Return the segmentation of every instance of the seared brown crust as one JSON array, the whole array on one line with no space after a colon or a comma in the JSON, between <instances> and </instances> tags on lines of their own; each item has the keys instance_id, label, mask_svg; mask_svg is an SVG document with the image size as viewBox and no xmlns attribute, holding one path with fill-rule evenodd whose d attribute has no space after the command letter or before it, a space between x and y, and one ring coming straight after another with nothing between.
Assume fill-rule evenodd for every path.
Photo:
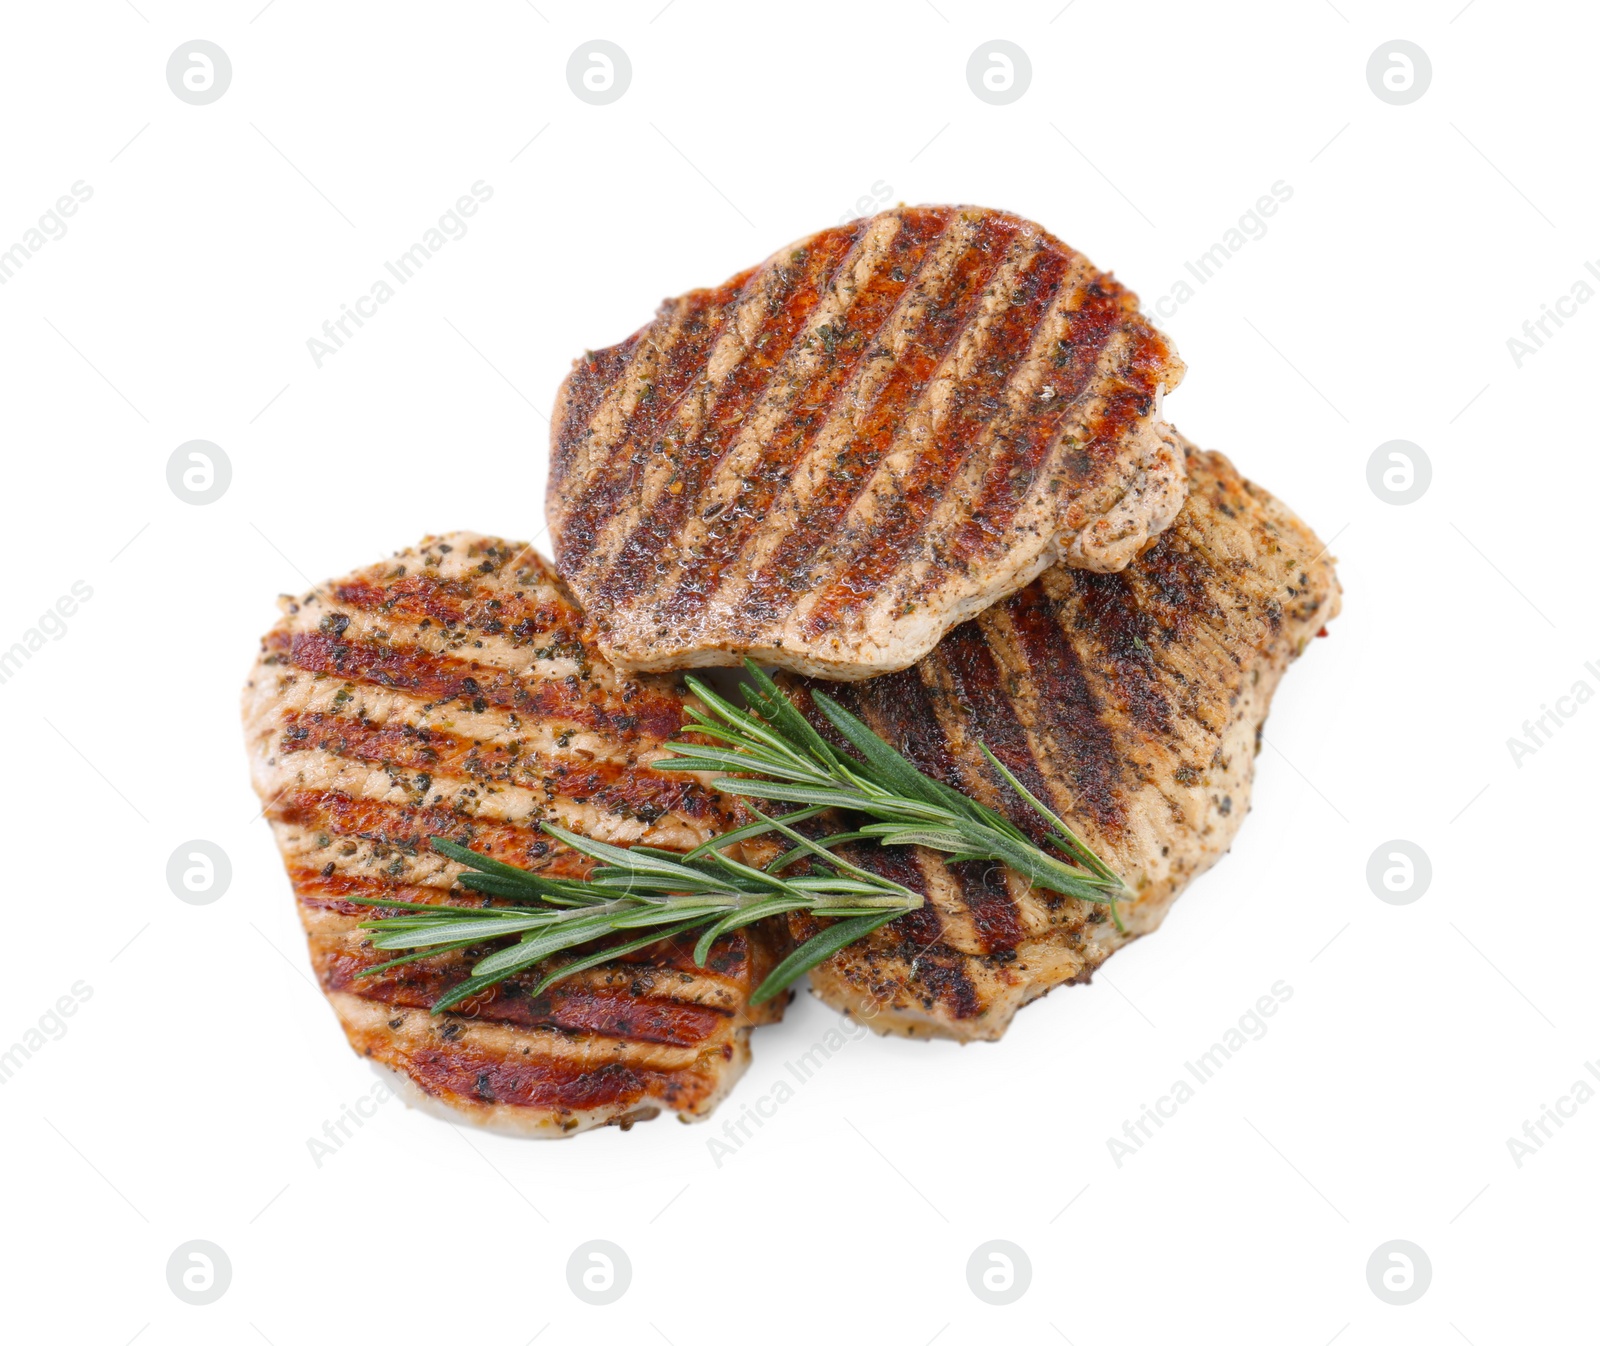
<instances>
[{"instance_id":1,"label":"seared brown crust","mask_svg":"<svg viewBox=\"0 0 1600 1346\"><path fill-rule=\"evenodd\" d=\"M802 672L854 679L909 666L955 623L1019 588L1053 561L1115 571L1170 522L1182 499L1182 459L1158 422L1159 394L1178 385L1183 364L1138 311L1136 296L1037 225L1003 212L966 207L903 207L802 240L721 286L665 302L654 322L620 345L584 356L563 385L552 430L549 511L559 570L596 621L602 649L619 668L652 669L735 663L746 655Z\"/></svg>"},{"instance_id":2,"label":"seared brown crust","mask_svg":"<svg viewBox=\"0 0 1600 1346\"><path fill-rule=\"evenodd\" d=\"M1135 897L1119 907L1125 930L1118 930L1105 909L1037 890L971 864L950 867L930 851L917 853L914 887L943 895L921 911L895 921L811 972L812 987L823 999L884 1031L971 1039L1000 1037L1018 1007L1061 983L1083 981L1116 948L1157 927L1178 892L1225 852L1246 811L1259 729L1281 673L1339 608L1339 588L1331 558L1309 529L1269 494L1240 477L1225 457L1187 447L1191 494L1175 525L1135 564L1113 576L1060 567L951 634L916 668L872 681L837 686L806 681L791 684L798 703L807 708L811 687L824 686L923 769L998 808L1042 841L1041 823L1003 785L976 748L980 738L1032 792L1051 804L1127 881ZM857 862L882 866L883 852L859 851ZM814 923L791 917L796 937L810 935Z\"/></svg>"},{"instance_id":3,"label":"seared brown crust","mask_svg":"<svg viewBox=\"0 0 1600 1346\"><path fill-rule=\"evenodd\" d=\"M358 924L375 912L351 898L478 905L483 899L452 886L460 868L429 850L426 838L440 834L511 863L559 876L582 877L592 862L537 830L544 819L611 842L687 848L731 825L723 800L696 777L647 769L683 721L684 696L671 679L619 675L594 652L592 630L543 559L522 544L451 533L297 599L283 599L284 617L265 638L243 700L253 779L288 869L318 977L357 1052L394 1071L407 1095L454 1117L527 1134L564 1134L606 1123L628 1124L667 1107L690 1119L707 1115L748 1062L751 1027L781 1017L782 1003L752 1011L747 998L781 954L781 934L762 928L717 942L706 969L693 965L688 945L666 941L532 993L547 965L508 980L443 1016L427 1012L493 945L435 956L366 978L361 973L392 956L370 948Z\"/></svg>"}]
</instances>

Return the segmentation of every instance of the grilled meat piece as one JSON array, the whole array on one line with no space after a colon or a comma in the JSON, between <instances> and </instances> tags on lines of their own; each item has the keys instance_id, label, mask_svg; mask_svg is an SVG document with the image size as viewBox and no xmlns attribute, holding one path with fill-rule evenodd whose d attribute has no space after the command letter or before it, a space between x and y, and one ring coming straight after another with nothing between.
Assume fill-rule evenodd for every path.
<instances>
[{"instance_id":1,"label":"grilled meat piece","mask_svg":"<svg viewBox=\"0 0 1600 1346\"><path fill-rule=\"evenodd\" d=\"M619 345L583 356L562 386L554 419L548 506L559 571L596 622L601 650L616 667L642 671L737 663L746 656L805 674L851 680L905 668L926 654L947 630L1021 588L1053 563L1116 572L1173 521L1185 493L1182 453L1160 414L1161 393L1176 388L1184 368L1165 338L1138 313L1136 296L1037 225L1003 212L967 207L903 207L809 236L720 286L666 301L653 322Z\"/></svg>"},{"instance_id":2,"label":"grilled meat piece","mask_svg":"<svg viewBox=\"0 0 1600 1346\"><path fill-rule=\"evenodd\" d=\"M927 906L889 924L812 971L811 986L829 1005L856 1014L881 1031L968 1039L998 1039L1019 1007L1062 983L1083 982L1116 949L1157 927L1177 894L1225 852L1247 810L1259 733L1280 675L1340 606L1334 564L1310 529L1268 493L1243 479L1226 458L1187 446L1190 495L1174 526L1132 566L1111 576L1058 565L1017 595L954 630L917 667L886 677L843 686L794 680L791 694L823 727L807 692L822 686L929 774L1001 810L1042 843L1043 827L984 761L975 744L979 739L1123 877L1134 897L1120 906L1122 931L1105 908L1037 890L998 866L972 862L949 865L935 853L857 849L852 857L927 895ZM792 934L807 938L817 923L792 915Z\"/></svg>"},{"instance_id":3,"label":"grilled meat piece","mask_svg":"<svg viewBox=\"0 0 1600 1346\"><path fill-rule=\"evenodd\" d=\"M290 876L318 978L356 1051L393 1072L403 1095L451 1118L523 1134L559 1135L672 1110L689 1119L706 1117L748 1063L751 1027L781 1017L782 1000L753 1010L747 998L785 950L771 947L783 934L760 927L718 942L704 970L693 965L688 943L663 942L530 994L553 963L517 976L442 1016L426 1009L494 946L431 957L363 980L359 973L395 955L368 948L357 924L375 913L346 899L371 896L403 902L482 902L451 884L462 869L429 849L427 837L439 834L518 866L560 877L583 877L592 862L538 831L542 819L609 842L687 849L731 825L720 797L693 777L646 769L683 721L684 695L668 678L621 676L596 655L590 628L542 558L522 544L456 532L283 603L284 617L266 636L244 694L244 718L253 778Z\"/></svg>"}]
</instances>

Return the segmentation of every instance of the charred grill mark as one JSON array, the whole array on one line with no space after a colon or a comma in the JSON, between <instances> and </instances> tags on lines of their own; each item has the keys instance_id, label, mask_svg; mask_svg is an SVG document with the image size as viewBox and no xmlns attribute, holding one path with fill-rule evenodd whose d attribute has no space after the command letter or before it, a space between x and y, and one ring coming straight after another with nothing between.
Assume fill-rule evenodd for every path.
<instances>
[{"instance_id":1,"label":"charred grill mark","mask_svg":"<svg viewBox=\"0 0 1600 1346\"><path fill-rule=\"evenodd\" d=\"M1036 491L1041 468L1057 444L1063 422L1093 381L1101 354L1129 316L1126 292L1114 284L1099 278L1087 286L1057 347L1057 354L1048 382L1055 392L1049 403L1050 413L1023 418L1019 428L1005 435L985 474L980 494L950 544L950 559L958 564L1005 549L1006 533L1019 509ZM1116 445L1136 415L1147 414L1153 401L1153 389L1146 391L1136 410L1131 399L1118 400L1115 414L1100 414L1091 424L1087 437L1091 457L1100 445Z\"/></svg>"},{"instance_id":2,"label":"charred grill mark","mask_svg":"<svg viewBox=\"0 0 1600 1346\"><path fill-rule=\"evenodd\" d=\"M1123 314L1128 348L1119 354L1118 366L1107 375L1104 385L1096 389L1101 400L1082 437L1063 458L1063 467L1070 483L1075 487L1091 485L1122 450L1122 435L1136 421L1151 413L1157 392L1168 377L1177 357L1163 335L1132 310L1136 297L1107 280L1112 289L1121 293L1129 311Z\"/></svg>"},{"instance_id":3,"label":"charred grill mark","mask_svg":"<svg viewBox=\"0 0 1600 1346\"><path fill-rule=\"evenodd\" d=\"M874 520L852 540L851 557L819 597L801 629L813 640L838 624L847 612L873 602L891 573L906 563L908 553L947 494L960 467L985 438L985 431L1004 412L1004 394L1072 265L1069 256L1043 248L1032 255L1019 276L1010 302L993 321L987 334L978 368L957 382L937 434L917 451L894 497L884 500ZM1065 398L1062 407L1047 419L1054 426L1066 412Z\"/></svg>"},{"instance_id":4,"label":"charred grill mark","mask_svg":"<svg viewBox=\"0 0 1600 1346\"><path fill-rule=\"evenodd\" d=\"M525 751L520 741L482 741L403 723L374 724L344 716L310 712L284 714L279 754L318 750L357 760L418 771L427 776L463 777L473 782L512 785L542 793L550 800L560 798L589 803L607 812L653 822L669 811L704 820L721 812L719 796L680 773L655 772L641 764L562 758Z\"/></svg>"},{"instance_id":5,"label":"charred grill mark","mask_svg":"<svg viewBox=\"0 0 1600 1346\"><path fill-rule=\"evenodd\" d=\"M1024 935L1016 905L1009 892L1004 867L987 861L965 861L949 866L985 951L991 953L1014 949L1022 942Z\"/></svg>"},{"instance_id":6,"label":"charred grill mark","mask_svg":"<svg viewBox=\"0 0 1600 1346\"><path fill-rule=\"evenodd\" d=\"M493 904L490 898L466 889L443 888L398 882L391 878L378 878L341 869L330 863L319 868L314 865L286 864L297 901L303 908L365 919L380 913L379 909L351 900L356 897L405 903L416 903L473 908Z\"/></svg>"},{"instance_id":7,"label":"charred grill mark","mask_svg":"<svg viewBox=\"0 0 1600 1346\"><path fill-rule=\"evenodd\" d=\"M563 425L581 426L587 429L608 392L629 367L643 334L637 333L620 344L598 352L588 351L575 364L566 384L561 420ZM552 476L565 476L574 466L583 434L554 436L552 447Z\"/></svg>"},{"instance_id":8,"label":"charred grill mark","mask_svg":"<svg viewBox=\"0 0 1600 1346\"><path fill-rule=\"evenodd\" d=\"M1053 797L1047 778L1034 758L1026 731L1010 695L1006 674L997 660L978 622L968 622L952 630L930 658L937 661L955 700L962 709L967 735L982 742L1038 798L1049 801ZM993 773L973 745L964 755L963 765L973 777L992 783L998 805L1015 824L1039 842L1045 839L1044 825Z\"/></svg>"},{"instance_id":9,"label":"charred grill mark","mask_svg":"<svg viewBox=\"0 0 1600 1346\"><path fill-rule=\"evenodd\" d=\"M852 751L846 741L826 718L814 701L812 691L821 691L830 696L846 710L860 718L863 713L863 695L869 683L849 683L841 684L789 674L779 674L779 681L801 712L825 740L836 749Z\"/></svg>"},{"instance_id":10,"label":"charred grill mark","mask_svg":"<svg viewBox=\"0 0 1600 1346\"><path fill-rule=\"evenodd\" d=\"M614 989L558 982L538 997L530 993L548 967L542 967L538 976L507 979L468 1016L456 1014L451 1019L469 1018L527 1028L549 1027L571 1032L600 1034L620 1041L694 1047L715 1036L728 1023L729 1013L714 1007L631 991L626 983ZM369 1000L423 1010L470 977L471 961L486 955L498 945L486 943L481 949L434 957L364 978L361 973L393 956L376 950L358 955L336 952L327 959L322 977L326 991L347 991Z\"/></svg>"},{"instance_id":11,"label":"charred grill mark","mask_svg":"<svg viewBox=\"0 0 1600 1346\"><path fill-rule=\"evenodd\" d=\"M765 444L755 472L741 480L738 495L723 508L709 528L704 549L664 607L669 618L682 619L698 612L720 585L725 569L741 552L810 453L853 385L864 362L879 347L886 325L893 319L904 296L913 292L934 244L946 232L952 212L908 211L875 270L854 295L850 306L829 329L829 362L819 376L806 385L804 403L792 409L778 434Z\"/></svg>"},{"instance_id":12,"label":"charred grill mark","mask_svg":"<svg viewBox=\"0 0 1600 1346\"><path fill-rule=\"evenodd\" d=\"M557 539L564 573L583 567L610 518L638 497L648 455L676 418L683 400L699 385L707 358L744 303L754 298L758 281L755 270L742 273L716 289L693 292L679 301L685 308L682 322L674 329L671 311L662 313L641 335L641 341L668 342L661 350L654 387L635 406L618 439L618 446L632 445L632 453L600 463L587 481L573 483ZM579 441L590 432L588 419L579 420L575 411L554 428L557 442Z\"/></svg>"},{"instance_id":13,"label":"charred grill mark","mask_svg":"<svg viewBox=\"0 0 1600 1346\"><path fill-rule=\"evenodd\" d=\"M901 938L911 940L924 947L941 939L945 928L943 918L929 900L929 885L919 860L919 852L911 848L853 844L840 851L853 863L916 892L924 898L923 906L897 918L884 927Z\"/></svg>"},{"instance_id":14,"label":"charred grill mark","mask_svg":"<svg viewBox=\"0 0 1600 1346\"><path fill-rule=\"evenodd\" d=\"M714 1077L702 1073L657 1071L617 1064L594 1068L533 1054L504 1057L465 1043L442 1040L438 1046L368 1045L366 1053L399 1067L420 1087L433 1096L549 1110L559 1113L605 1108L616 1110L651 1098L672 1107L685 1107L713 1092Z\"/></svg>"},{"instance_id":15,"label":"charred grill mark","mask_svg":"<svg viewBox=\"0 0 1600 1346\"><path fill-rule=\"evenodd\" d=\"M681 703L675 698L639 688L625 705L603 699L573 675L562 679L528 680L506 670L481 665L476 661L435 654L417 647L374 642L347 642L329 633L275 631L268 636L264 646L281 660L311 672L413 693L434 702L460 701L480 714L491 705L542 721L564 721L632 744L645 735L660 740L671 737L682 724Z\"/></svg>"},{"instance_id":16,"label":"charred grill mark","mask_svg":"<svg viewBox=\"0 0 1600 1346\"><path fill-rule=\"evenodd\" d=\"M900 983L900 989L930 1011L937 1005L945 1007L952 1018L959 1020L979 1017L987 1009L968 970L970 957L943 945L914 945L907 940L897 952L912 972L913 980ZM900 923L896 921L885 929L896 929Z\"/></svg>"},{"instance_id":17,"label":"charred grill mark","mask_svg":"<svg viewBox=\"0 0 1600 1346\"><path fill-rule=\"evenodd\" d=\"M957 790L964 789L959 768L951 755L919 670L915 668L860 684L870 727L921 770ZM965 862L947 867L986 952L1012 948L1023 938L1019 915L1006 884L1003 868L987 862ZM943 857L932 852L923 853L924 864L945 865Z\"/></svg>"},{"instance_id":18,"label":"charred grill mark","mask_svg":"<svg viewBox=\"0 0 1600 1346\"><path fill-rule=\"evenodd\" d=\"M854 684L843 684L828 688L829 694L838 697L839 690L860 688L859 697L870 709L869 718L875 730L919 769L958 791L965 791L960 768L952 754L933 707L931 694L924 682L920 666Z\"/></svg>"},{"instance_id":19,"label":"charred grill mark","mask_svg":"<svg viewBox=\"0 0 1600 1346\"><path fill-rule=\"evenodd\" d=\"M1129 328L1133 344L1133 357L1123 363L1118 380L1109 395L1111 405L1092 440L1091 455L1103 462L1115 456L1119 429L1148 414L1158 389L1163 383L1177 356L1163 335L1140 318ZM1136 303L1134 296L1127 295L1131 307Z\"/></svg>"},{"instance_id":20,"label":"charred grill mark","mask_svg":"<svg viewBox=\"0 0 1600 1346\"><path fill-rule=\"evenodd\" d=\"M774 300L760 339L717 386L708 424L690 441L672 445L677 479L639 522L597 584L591 608L599 610L625 601L649 586L647 578L660 562L660 557L691 509L698 508L706 485L733 443L744 417L765 393L828 288L826 281L852 250L867 224L863 221L853 228L827 232L812 242L800 259L781 272L785 284Z\"/></svg>"},{"instance_id":21,"label":"charred grill mark","mask_svg":"<svg viewBox=\"0 0 1600 1346\"><path fill-rule=\"evenodd\" d=\"M267 809L268 818L343 839L360 838L394 852L398 873L404 870L406 859L432 855L429 838L440 835L495 859L558 878L584 878L593 863L552 838L531 829L478 818L443 807L392 804L353 796L337 791L299 790L286 792Z\"/></svg>"},{"instance_id":22,"label":"charred grill mark","mask_svg":"<svg viewBox=\"0 0 1600 1346\"><path fill-rule=\"evenodd\" d=\"M1168 701L1154 650L1158 639L1156 624L1136 599L1126 573L1109 575L1077 570L1072 576L1078 599L1072 621L1081 648L1094 651L1104 687L1141 730L1164 736L1172 731L1172 707ZM1165 644L1174 637L1164 632L1160 642Z\"/></svg>"},{"instance_id":23,"label":"charred grill mark","mask_svg":"<svg viewBox=\"0 0 1600 1346\"><path fill-rule=\"evenodd\" d=\"M1193 543L1186 520L1181 515L1176 525L1140 560L1137 574L1128 580L1138 585L1140 606L1149 616L1148 637L1168 646L1190 640L1198 622L1222 622L1227 615L1215 592L1219 578ZM1085 572L1073 572L1072 579L1081 594L1088 595L1082 581Z\"/></svg>"},{"instance_id":24,"label":"charred grill mark","mask_svg":"<svg viewBox=\"0 0 1600 1346\"><path fill-rule=\"evenodd\" d=\"M1072 813L1092 821L1106 834L1119 835L1127 818L1121 787L1123 765L1118 743L1087 678L1079 649L1059 624L1056 607L1036 583L1010 599L1005 609L1027 667L1043 728L1052 742L1053 764L1070 785ZM1045 784L1037 772L1032 779L1018 770L993 742L990 749L1042 800L1053 797L1047 788L1042 794L1033 781ZM979 711L974 714L975 729L985 737L992 729L987 713ZM1007 718L1021 731L1007 700ZM1013 818L1019 826L1028 827L1020 813Z\"/></svg>"},{"instance_id":25,"label":"charred grill mark","mask_svg":"<svg viewBox=\"0 0 1600 1346\"><path fill-rule=\"evenodd\" d=\"M405 576L387 584L376 584L362 578L333 585L332 595L341 604L384 615L428 620L450 631L460 627L502 637L519 646L553 632L567 637L575 650L582 619L573 607L559 600L532 600L520 591L491 588L463 579L445 579L427 572Z\"/></svg>"},{"instance_id":26,"label":"charred grill mark","mask_svg":"<svg viewBox=\"0 0 1600 1346\"><path fill-rule=\"evenodd\" d=\"M784 619L795 594L811 588L810 564L856 502L895 443L909 412L922 398L934 376L974 320L988 285L1004 263L1020 229L1018 222L986 216L972 242L961 255L935 301L930 303L857 433L829 473L825 484L807 502L800 521L778 544L738 603L739 614L765 623Z\"/></svg>"}]
</instances>

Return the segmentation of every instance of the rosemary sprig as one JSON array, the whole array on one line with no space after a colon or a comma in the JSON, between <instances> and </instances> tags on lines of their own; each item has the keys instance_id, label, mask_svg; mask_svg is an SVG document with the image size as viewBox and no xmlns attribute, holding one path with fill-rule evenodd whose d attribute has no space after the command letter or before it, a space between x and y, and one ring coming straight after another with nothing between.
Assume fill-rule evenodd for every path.
<instances>
[{"instance_id":1,"label":"rosemary sprig","mask_svg":"<svg viewBox=\"0 0 1600 1346\"><path fill-rule=\"evenodd\" d=\"M364 977L425 957L515 935L519 941L477 960L472 975L434 1003L433 1012L444 1012L508 977L559 953L606 940L545 975L532 992L539 995L555 981L664 939L700 930L693 957L703 966L717 937L759 920L801 910L839 922L798 949L773 970L751 998L754 1004L773 998L840 946L832 941L847 929L851 940L923 904L919 894L830 854L823 844L803 837L783 819L765 820L797 845L779 864L758 870L709 847L692 856L641 846L624 849L544 823L544 832L598 862L585 881L554 880L509 866L440 837L430 839L434 850L470 869L457 880L461 886L514 904L478 907L401 903L376 898L349 898L352 902L401 912L361 923L375 949L413 951L365 970ZM800 874L790 874L797 850L812 861ZM607 937L634 930L647 932L620 944Z\"/></svg>"},{"instance_id":2,"label":"rosemary sprig","mask_svg":"<svg viewBox=\"0 0 1600 1346\"><path fill-rule=\"evenodd\" d=\"M598 863L583 881L550 879L492 859L442 837L431 838L433 849L470 870L457 879L462 887L511 904L469 907L351 898L355 902L401 913L361 923L375 949L412 951L364 971L367 976L426 957L514 935L518 941L476 960L472 975L431 1006L440 1013L557 953L593 946L545 975L534 995L562 978L665 939L699 930L693 958L702 966L719 936L768 917L803 911L833 922L784 959L752 994L752 1004L770 1000L823 960L880 926L922 905L922 896L833 853L844 842L875 840L883 846L921 845L947 854L950 861L987 860L1003 863L1039 887L1115 908L1125 888L1112 870L980 743L983 753L1009 787L1047 822L1051 855L1001 814L921 773L861 721L823 693L813 691L813 701L858 756L832 748L761 669L746 661L748 711L734 706L695 678L686 681L707 709L691 708L684 729L723 747L672 741L675 754L651 764L659 771L718 772L713 787L743 798L758 821L711 839L685 855L645 846L617 847L544 823L543 831ZM760 869L726 855L725 848L774 831L792 844ZM867 817L855 828L812 839L794 826L833 810ZM786 815L769 817L753 800L800 804ZM621 943L595 943L634 929L646 933Z\"/></svg>"},{"instance_id":3,"label":"rosemary sprig","mask_svg":"<svg viewBox=\"0 0 1600 1346\"><path fill-rule=\"evenodd\" d=\"M812 691L814 704L860 757L833 749L761 668L747 661L744 694L752 709L740 710L692 676L686 682L707 708L689 710L693 732L730 746L721 748L674 742L668 745L678 754L653 763L658 770L726 772L712 781L714 788L749 799L780 800L806 805L808 814L833 807L873 818L848 837L874 838L884 845L919 845L946 853L951 861L986 860L1002 862L1037 886L1082 900L1114 906L1126 890L1118 876L981 742L978 747L1003 780L1048 826L1047 839L1064 859L1045 851L1003 815L922 773L864 723L823 692ZM764 818L732 835L747 839L773 829L775 822ZM720 836L689 855L696 855L727 840Z\"/></svg>"}]
</instances>

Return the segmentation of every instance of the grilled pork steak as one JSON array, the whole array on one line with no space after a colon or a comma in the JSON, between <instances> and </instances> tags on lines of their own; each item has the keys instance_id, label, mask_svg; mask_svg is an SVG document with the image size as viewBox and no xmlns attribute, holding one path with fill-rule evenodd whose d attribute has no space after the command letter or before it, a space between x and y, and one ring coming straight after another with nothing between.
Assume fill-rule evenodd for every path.
<instances>
[{"instance_id":1,"label":"grilled pork steak","mask_svg":"<svg viewBox=\"0 0 1600 1346\"><path fill-rule=\"evenodd\" d=\"M764 926L718 941L704 970L693 965L688 943L666 941L530 994L553 963L515 977L442 1016L426 1009L494 946L442 954L363 980L357 974L395 955L370 949L357 925L375 912L345 899L356 895L408 902L482 902L451 884L461 869L430 850L426 838L439 834L518 866L562 877L582 877L592 862L537 831L542 819L609 842L687 849L730 826L720 798L693 778L645 768L683 721L683 695L668 679L619 675L595 653L591 629L541 557L521 544L461 532L436 538L297 599L283 599L284 618L266 635L243 697L253 779L291 878L317 976L356 1051L394 1072L403 1095L450 1117L518 1133L556 1135L653 1116L664 1107L690 1119L707 1116L748 1063L751 1027L781 1017L782 999L752 1011L747 998L782 954Z\"/></svg>"},{"instance_id":2,"label":"grilled pork steak","mask_svg":"<svg viewBox=\"0 0 1600 1346\"><path fill-rule=\"evenodd\" d=\"M967 207L903 207L807 237L720 286L666 301L653 322L619 345L583 356L561 388L553 427L548 509L560 573L595 621L600 649L616 667L646 671L756 660L807 674L851 680L905 668L930 651L947 630L1022 587L1052 564L1116 572L1173 521L1185 494L1182 450L1159 416L1161 393L1177 387L1184 365L1137 310L1137 297L1037 225L1003 212Z\"/></svg>"},{"instance_id":3,"label":"grilled pork steak","mask_svg":"<svg viewBox=\"0 0 1600 1346\"><path fill-rule=\"evenodd\" d=\"M792 692L804 709L812 686L824 687L926 772L1001 810L1042 842L1043 827L983 760L974 743L980 738L1032 792L1052 806L1122 877L1135 895L1119 907L1125 930L1117 930L1106 909L1034 889L1003 868L972 862L950 865L935 853L858 849L852 857L927 895L927 906L895 921L810 972L812 988L829 1004L862 1017L880 1031L971 1039L998 1039L1019 1007L1060 984L1084 981L1114 950L1157 927L1178 892L1225 853L1247 809L1259 731L1283 670L1338 609L1340 591L1331 560L1310 530L1274 497L1240 477L1225 457L1187 447L1190 496L1172 528L1131 567L1110 576L1058 565L1017 595L954 630L916 668L844 687L796 680ZM808 917L789 917L797 939L817 928Z\"/></svg>"}]
</instances>

